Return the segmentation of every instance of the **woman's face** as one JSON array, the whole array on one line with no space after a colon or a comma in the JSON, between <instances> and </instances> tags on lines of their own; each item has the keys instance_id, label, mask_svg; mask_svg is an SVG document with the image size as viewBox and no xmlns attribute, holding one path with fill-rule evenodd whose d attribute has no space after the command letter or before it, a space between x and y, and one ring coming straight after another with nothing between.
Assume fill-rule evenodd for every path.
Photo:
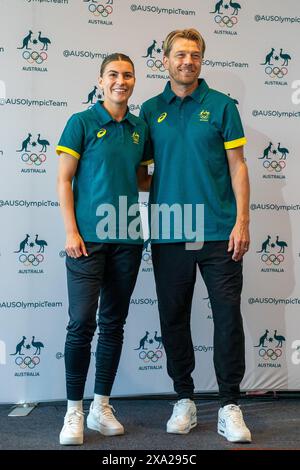
<instances>
[{"instance_id":1,"label":"woman's face","mask_svg":"<svg viewBox=\"0 0 300 470\"><path fill-rule=\"evenodd\" d=\"M107 64L104 70L103 76L99 78L99 83L100 87L103 91L104 95L104 102L106 102L115 105L127 104L129 98L132 94L135 82L135 78L133 68L129 62L125 61L112 61Z\"/></svg>"}]
</instances>

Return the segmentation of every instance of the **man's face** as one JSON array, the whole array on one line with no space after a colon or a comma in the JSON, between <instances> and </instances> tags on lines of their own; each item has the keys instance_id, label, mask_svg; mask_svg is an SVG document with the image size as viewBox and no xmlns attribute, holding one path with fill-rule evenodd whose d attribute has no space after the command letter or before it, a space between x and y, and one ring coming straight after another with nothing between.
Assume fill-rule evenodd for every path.
<instances>
[{"instance_id":1,"label":"man's face","mask_svg":"<svg viewBox=\"0 0 300 470\"><path fill-rule=\"evenodd\" d=\"M201 70L202 56L202 52L197 43L191 40L181 38L177 38L174 42L170 52L169 57L164 56L163 60L165 68L169 71L170 78L179 85L192 85L198 83L198 78Z\"/></svg>"}]
</instances>

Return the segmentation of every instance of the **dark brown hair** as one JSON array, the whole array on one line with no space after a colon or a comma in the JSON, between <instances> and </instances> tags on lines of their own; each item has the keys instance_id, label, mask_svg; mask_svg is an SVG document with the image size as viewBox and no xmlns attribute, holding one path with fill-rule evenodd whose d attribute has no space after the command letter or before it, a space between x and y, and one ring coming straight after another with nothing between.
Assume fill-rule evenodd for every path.
<instances>
[{"instance_id":1,"label":"dark brown hair","mask_svg":"<svg viewBox=\"0 0 300 470\"><path fill-rule=\"evenodd\" d=\"M134 73L135 71L134 65L133 63L129 56L126 55L122 53L113 53L109 55L103 60L103 61L101 65L100 72L100 77L103 77L104 72L106 67L110 62L117 61L123 61L128 62L132 65L133 71Z\"/></svg>"}]
</instances>

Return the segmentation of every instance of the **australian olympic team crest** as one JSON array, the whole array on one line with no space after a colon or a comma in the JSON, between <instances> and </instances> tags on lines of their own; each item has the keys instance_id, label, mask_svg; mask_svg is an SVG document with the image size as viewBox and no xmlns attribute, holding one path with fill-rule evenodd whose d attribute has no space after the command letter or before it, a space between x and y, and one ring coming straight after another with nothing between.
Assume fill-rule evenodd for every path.
<instances>
[{"instance_id":1,"label":"australian olympic team crest","mask_svg":"<svg viewBox=\"0 0 300 470\"><path fill-rule=\"evenodd\" d=\"M47 160L47 151L50 144L46 138L40 134L33 136L33 134L29 132L20 142L19 148L15 151L18 153L20 161L22 164L23 168L21 169L21 173L46 173L45 165Z\"/></svg>"},{"instance_id":2,"label":"australian olympic team crest","mask_svg":"<svg viewBox=\"0 0 300 470\"><path fill-rule=\"evenodd\" d=\"M148 78L165 79L169 78L163 63L163 41L158 41L154 38L151 43L147 47L146 45L145 51L142 57L145 61L147 69L147 73L146 77Z\"/></svg>"},{"instance_id":3,"label":"australian olympic team crest","mask_svg":"<svg viewBox=\"0 0 300 470\"><path fill-rule=\"evenodd\" d=\"M48 244L46 240L43 239L37 234L33 236L26 234L21 240L18 245L18 249L13 252L17 254L17 259L21 266L19 270L19 274L34 274L32 273L40 274L44 273L42 266L45 260L45 255Z\"/></svg>"},{"instance_id":4,"label":"australian olympic team crest","mask_svg":"<svg viewBox=\"0 0 300 470\"><path fill-rule=\"evenodd\" d=\"M146 330L145 333L140 339L137 348L133 350L137 351L140 362L139 370L161 370L162 366L161 362L164 356L163 352L163 348L162 337L158 336L158 332L156 331L152 335Z\"/></svg>"},{"instance_id":5,"label":"australian olympic team crest","mask_svg":"<svg viewBox=\"0 0 300 470\"><path fill-rule=\"evenodd\" d=\"M208 313L206 313L206 319L211 320L213 319L212 315L212 311L210 298L208 295L207 297L203 297L203 300L202 298L205 307L206 307ZM205 310L204 311L205 313Z\"/></svg>"},{"instance_id":6,"label":"australian olympic team crest","mask_svg":"<svg viewBox=\"0 0 300 470\"><path fill-rule=\"evenodd\" d=\"M273 330L265 329L265 331L259 336L258 340L258 344L253 345L257 350L258 358L259 360L258 367L262 367L264 368L269 367L273 367L277 368L281 367L280 361L283 353L283 349L285 344L286 338L275 329Z\"/></svg>"},{"instance_id":7,"label":"australian olympic team crest","mask_svg":"<svg viewBox=\"0 0 300 470\"><path fill-rule=\"evenodd\" d=\"M229 2L225 0L219 0L218 2L214 1L214 10L209 12L214 16L214 21L218 29L215 29L214 33L218 34L237 35L237 31L236 31L240 16L239 13L242 8L242 4L235 1L230 0Z\"/></svg>"},{"instance_id":8,"label":"australian olympic team crest","mask_svg":"<svg viewBox=\"0 0 300 470\"><path fill-rule=\"evenodd\" d=\"M41 31L35 33L30 29L26 35L22 38L21 42L21 46L16 48L22 51L22 57L26 63L21 70L28 71L47 72L46 62L48 59L48 50L50 45L52 44L50 38Z\"/></svg>"},{"instance_id":9,"label":"australian olympic team crest","mask_svg":"<svg viewBox=\"0 0 300 470\"><path fill-rule=\"evenodd\" d=\"M289 63L292 59L291 55L287 51L282 48L276 51L272 46L271 49L266 53L265 57L264 62L260 63L261 66L264 66L264 71L268 78L265 82L266 85L288 85L286 80L289 69Z\"/></svg>"},{"instance_id":10,"label":"australian olympic team crest","mask_svg":"<svg viewBox=\"0 0 300 470\"><path fill-rule=\"evenodd\" d=\"M256 251L260 256L262 264L261 272L276 272L280 273L284 272L284 265L286 253L288 246L287 242L277 235L273 238L268 234L261 244L261 249Z\"/></svg>"},{"instance_id":11,"label":"australian olympic team crest","mask_svg":"<svg viewBox=\"0 0 300 470\"><path fill-rule=\"evenodd\" d=\"M41 361L41 355L44 348L44 343L42 342L34 336L31 336L29 340L25 336L21 336L23 337L17 343L15 347L15 351L9 354L13 357L18 370L15 374L16 377L31 376L39 376L38 367Z\"/></svg>"},{"instance_id":12,"label":"australian olympic team crest","mask_svg":"<svg viewBox=\"0 0 300 470\"><path fill-rule=\"evenodd\" d=\"M83 0L83 3L86 4L89 15L88 24L97 24L110 26L113 24L111 19L114 9L114 0Z\"/></svg>"},{"instance_id":13,"label":"australian olympic team crest","mask_svg":"<svg viewBox=\"0 0 300 470\"><path fill-rule=\"evenodd\" d=\"M100 91L96 85L95 85L86 93L86 97L85 101L82 102L82 104L87 106L87 109L89 109L99 100L101 100L102 96L101 92Z\"/></svg>"},{"instance_id":14,"label":"australian olympic team crest","mask_svg":"<svg viewBox=\"0 0 300 470\"><path fill-rule=\"evenodd\" d=\"M281 142L274 144L270 141L266 147L263 150L261 154L258 158L258 160L261 160L261 164L264 171L263 178L268 179L286 179L285 173L284 175L287 165L288 159L290 152L286 145Z\"/></svg>"},{"instance_id":15,"label":"australian olympic team crest","mask_svg":"<svg viewBox=\"0 0 300 470\"><path fill-rule=\"evenodd\" d=\"M149 237L144 243L142 255L142 272L153 272L152 261L151 245L151 241Z\"/></svg>"}]
</instances>

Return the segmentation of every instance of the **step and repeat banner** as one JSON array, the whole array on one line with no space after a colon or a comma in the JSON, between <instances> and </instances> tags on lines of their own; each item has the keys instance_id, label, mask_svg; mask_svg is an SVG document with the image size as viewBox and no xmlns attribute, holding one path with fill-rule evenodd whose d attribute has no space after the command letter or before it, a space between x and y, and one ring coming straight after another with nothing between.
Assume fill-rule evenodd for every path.
<instances>
[{"instance_id":1,"label":"step and repeat banner","mask_svg":"<svg viewBox=\"0 0 300 470\"><path fill-rule=\"evenodd\" d=\"M299 192L300 156L299 126L300 122L300 4L298 0L238 0L155 0L0 0L0 271L0 372L1 378L0 403L64 399L65 391L63 350L68 318L65 272L64 232L56 191L57 160L55 146L68 117L73 113L87 109L102 97L97 82L101 61L109 54L118 51L130 55L136 66L137 83L129 108L137 115L143 101L161 92L169 78L162 64L162 42L169 31L179 28L194 27L200 30L207 43L207 52L203 62L202 75L211 87L231 96L235 101L241 114L248 140L245 152L251 180L251 248L244 262L243 314L246 338L247 371L242 385L244 390L300 390L300 207ZM165 351L162 343L152 265L150 244L146 242L139 277L131 302L121 362L113 391L114 396L172 393L172 384L167 375ZM199 276L195 291L192 316L192 330L196 360L194 378L197 392L217 390L213 364L213 323L210 302L205 286ZM90 369L85 397L92 396L96 339L95 335ZM141 204L144 215L147 208L147 194L141 193Z\"/></svg>"}]
</instances>

